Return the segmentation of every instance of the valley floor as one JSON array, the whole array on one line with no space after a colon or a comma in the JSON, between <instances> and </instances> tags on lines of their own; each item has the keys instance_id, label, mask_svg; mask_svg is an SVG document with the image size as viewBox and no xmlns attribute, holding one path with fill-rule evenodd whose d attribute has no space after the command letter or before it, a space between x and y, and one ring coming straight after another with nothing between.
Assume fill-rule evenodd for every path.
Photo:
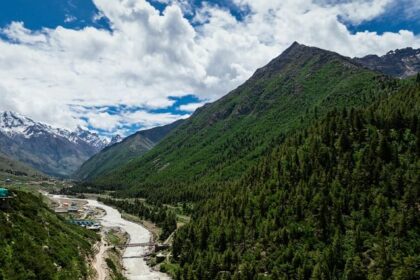
<instances>
[{"instance_id":1,"label":"valley floor","mask_svg":"<svg viewBox=\"0 0 420 280\"><path fill-rule=\"evenodd\" d=\"M97 273L98 279L103 280L108 279L109 270L107 265L108 251L115 247L107 242L105 236L108 231L118 228L121 232L125 232L128 239L127 246L122 253L122 264L125 271L124 276L130 280L162 280L171 279L167 275L153 270L148 266L144 258L149 252L149 247L145 246L138 246L135 244L142 244L151 243L153 236L144 226L124 219L119 211L102 203L92 199L80 200L71 199L70 203L77 201L83 205L84 203L90 209L99 209L103 210L101 216L94 217L101 223L102 227L101 233L102 237L97 255L96 256L93 265ZM68 201L68 197L58 196L49 196L54 200L60 205L64 204L63 200ZM94 211L97 216L98 211Z\"/></svg>"},{"instance_id":2,"label":"valley floor","mask_svg":"<svg viewBox=\"0 0 420 280\"><path fill-rule=\"evenodd\" d=\"M106 213L100 220L102 225L106 228L121 227L129 236L128 245L146 243L150 242L152 237L151 233L142 226L136 223L128 221L122 218L119 211L111 207L105 205L95 200L88 200L88 204L91 206L104 209ZM126 277L131 280L161 280L170 279L167 275L152 270L146 263L142 257L148 252L148 248L140 246L138 247L128 247L124 250L123 257L123 263L127 272Z\"/></svg>"}]
</instances>

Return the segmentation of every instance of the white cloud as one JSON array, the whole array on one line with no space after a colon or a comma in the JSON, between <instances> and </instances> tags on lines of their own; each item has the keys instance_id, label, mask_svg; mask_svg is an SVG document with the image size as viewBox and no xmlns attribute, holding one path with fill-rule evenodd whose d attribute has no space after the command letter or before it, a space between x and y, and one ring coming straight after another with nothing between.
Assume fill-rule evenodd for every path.
<instances>
[{"instance_id":1,"label":"white cloud","mask_svg":"<svg viewBox=\"0 0 420 280\"><path fill-rule=\"evenodd\" d=\"M70 15L66 15L64 21L66 23L70 23L75 21L78 19L74 16Z\"/></svg>"},{"instance_id":2,"label":"white cloud","mask_svg":"<svg viewBox=\"0 0 420 280\"><path fill-rule=\"evenodd\" d=\"M199 103L192 103L179 106L179 108L178 109L182 111L189 112L194 112L196 109L205 105L205 102L201 102Z\"/></svg>"},{"instance_id":3,"label":"white cloud","mask_svg":"<svg viewBox=\"0 0 420 280\"><path fill-rule=\"evenodd\" d=\"M24 26L23 22L12 22L12 23L2 30L1 34L2 33L8 37L11 41L15 43L30 44L45 43L47 42L47 38L46 34L41 31L42 32L32 32L24 27Z\"/></svg>"},{"instance_id":4,"label":"white cloud","mask_svg":"<svg viewBox=\"0 0 420 280\"><path fill-rule=\"evenodd\" d=\"M350 33L337 17L358 23L380 16L393 6L397 0L358 1L298 0L273 1L269 0L233 0L240 6L247 6L251 12L243 21L239 21L227 11L210 5L204 5L194 16L195 27L183 17L189 10L188 1L161 0L172 3L162 14L144 0L93 0L100 12L94 18L108 17L113 32L90 27L75 31L61 27L33 32L25 28L23 23L12 23L1 31L10 41L0 40L0 109L16 110L37 120L68 128L88 124L79 117L86 116L92 126L110 131L120 129L122 124L142 123L147 127L169 123L178 117L173 114L155 114L145 111L115 115L93 110L73 110L76 107L120 105L135 106L151 109L169 107L174 103L168 96L180 96L193 93L203 100L215 100L245 81L254 71L279 54L294 41L336 51L349 56L361 56L372 53L382 54L392 49L410 46L420 48L420 38L409 31L379 35L373 32ZM186 111L192 111L197 104L182 105Z\"/></svg>"},{"instance_id":5,"label":"white cloud","mask_svg":"<svg viewBox=\"0 0 420 280\"><path fill-rule=\"evenodd\" d=\"M93 126L97 132L106 132L106 135L114 134L126 135L130 132L129 127L141 127L141 129L146 129L173 122L181 118L187 117L189 115L180 115L169 113L158 113L150 112L144 109L123 108L115 107L113 108L119 108L116 112L110 113L110 107L102 107L88 108L81 106L76 106L72 105L72 110L78 114L89 120L87 124L84 120L80 126L85 128L89 126Z\"/></svg>"}]
</instances>

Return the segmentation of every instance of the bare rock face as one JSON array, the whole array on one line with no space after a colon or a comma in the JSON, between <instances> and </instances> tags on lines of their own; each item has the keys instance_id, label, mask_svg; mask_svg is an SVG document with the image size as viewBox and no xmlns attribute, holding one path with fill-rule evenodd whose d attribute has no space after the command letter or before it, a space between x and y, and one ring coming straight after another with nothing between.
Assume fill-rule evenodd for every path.
<instances>
[{"instance_id":1,"label":"bare rock face","mask_svg":"<svg viewBox=\"0 0 420 280\"><path fill-rule=\"evenodd\" d=\"M368 68L374 70L384 73L388 75L396 77L403 78L415 75L420 71L420 49L407 48L403 49L397 49L397 50L388 52L385 56L369 55L362 58L355 58L354 60L358 62Z\"/></svg>"}]
</instances>

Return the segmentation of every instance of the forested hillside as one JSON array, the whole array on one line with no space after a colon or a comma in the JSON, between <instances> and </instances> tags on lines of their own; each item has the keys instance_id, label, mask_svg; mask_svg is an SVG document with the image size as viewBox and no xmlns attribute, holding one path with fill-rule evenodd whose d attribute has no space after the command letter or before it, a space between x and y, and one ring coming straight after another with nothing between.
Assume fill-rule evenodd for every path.
<instances>
[{"instance_id":1,"label":"forested hillside","mask_svg":"<svg viewBox=\"0 0 420 280\"><path fill-rule=\"evenodd\" d=\"M403 87L399 92L386 96L364 109L349 106L345 109L333 110L306 129L296 132L278 144L271 154L262 159L239 180L198 206L192 222L179 230L176 235L173 248L173 256L180 266L176 279L403 279L420 279L420 207L419 203L420 179L420 80L417 86Z\"/></svg>"},{"instance_id":2,"label":"forested hillside","mask_svg":"<svg viewBox=\"0 0 420 280\"><path fill-rule=\"evenodd\" d=\"M208 191L222 188L225 183L239 177L262 156L269 152L282 137L295 129L308 126L316 116L322 116L334 108L355 107L371 102L378 96L392 91L397 85L397 81L366 69L350 59L331 52L294 43L289 49L266 66L258 70L246 83L216 102L205 106L196 112L150 152L111 173L96 180L97 189L124 189L124 195L145 197L156 201L175 202L183 200L199 200L204 198Z\"/></svg>"},{"instance_id":3,"label":"forested hillside","mask_svg":"<svg viewBox=\"0 0 420 280\"><path fill-rule=\"evenodd\" d=\"M107 147L87 160L73 175L73 177L79 180L91 181L99 176L103 176L114 169L126 164L131 160L141 156L151 149L165 137L174 129L184 121L180 120L171 124L146 130L140 131L126 138L122 141L113 145Z\"/></svg>"},{"instance_id":4,"label":"forested hillside","mask_svg":"<svg viewBox=\"0 0 420 280\"><path fill-rule=\"evenodd\" d=\"M92 253L92 244L97 238L95 233L70 224L52 212L40 199L29 193L14 191L15 197L10 200L10 208L6 210L0 210L0 279L9 280L16 279L63 280L88 279L88 258Z\"/></svg>"}]
</instances>

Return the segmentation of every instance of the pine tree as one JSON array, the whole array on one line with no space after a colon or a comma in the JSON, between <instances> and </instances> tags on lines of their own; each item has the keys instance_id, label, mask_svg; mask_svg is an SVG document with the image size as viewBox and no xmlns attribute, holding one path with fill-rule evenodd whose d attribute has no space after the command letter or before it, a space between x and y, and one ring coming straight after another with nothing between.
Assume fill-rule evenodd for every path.
<instances>
[{"instance_id":1,"label":"pine tree","mask_svg":"<svg viewBox=\"0 0 420 280\"><path fill-rule=\"evenodd\" d=\"M382 159L386 162L389 162L392 158L392 150L386 138L386 136L382 136L380 140L379 147L379 154Z\"/></svg>"}]
</instances>

